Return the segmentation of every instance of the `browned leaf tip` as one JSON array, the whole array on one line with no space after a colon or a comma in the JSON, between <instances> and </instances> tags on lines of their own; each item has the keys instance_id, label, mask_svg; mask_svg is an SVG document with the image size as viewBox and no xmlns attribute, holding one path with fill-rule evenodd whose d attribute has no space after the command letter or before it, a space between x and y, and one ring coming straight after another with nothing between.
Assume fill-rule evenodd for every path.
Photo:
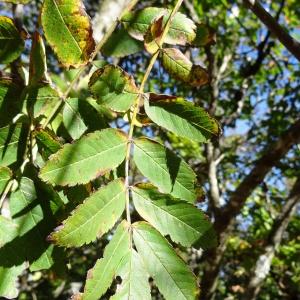
<instances>
[{"instance_id":1,"label":"browned leaf tip","mask_svg":"<svg viewBox=\"0 0 300 300\"><path fill-rule=\"evenodd\" d=\"M176 99L178 97L176 96L163 94L149 93L149 97L148 98L150 102L164 100Z\"/></svg>"}]
</instances>

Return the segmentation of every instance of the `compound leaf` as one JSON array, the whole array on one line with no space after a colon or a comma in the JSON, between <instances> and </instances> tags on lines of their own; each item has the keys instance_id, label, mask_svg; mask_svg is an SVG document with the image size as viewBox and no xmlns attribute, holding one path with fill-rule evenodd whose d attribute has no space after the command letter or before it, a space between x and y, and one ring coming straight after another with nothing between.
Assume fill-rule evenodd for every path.
<instances>
[{"instance_id":1,"label":"compound leaf","mask_svg":"<svg viewBox=\"0 0 300 300\"><path fill-rule=\"evenodd\" d=\"M207 84L209 80L209 76L207 72L204 68L199 65L193 65L191 61L178 49L174 48L164 48L162 51L162 62L163 66L169 74L175 78L180 80L195 87L200 86Z\"/></svg>"},{"instance_id":2,"label":"compound leaf","mask_svg":"<svg viewBox=\"0 0 300 300\"><path fill-rule=\"evenodd\" d=\"M14 24L13 20L9 18L4 16L0 16L0 63L3 64L7 64L13 61L19 57L24 49L24 42L22 38L21 37L19 32Z\"/></svg>"},{"instance_id":3,"label":"compound leaf","mask_svg":"<svg viewBox=\"0 0 300 300\"><path fill-rule=\"evenodd\" d=\"M154 185L158 187L161 192L168 193L179 199L188 201L193 203L196 200L195 183L196 176L192 169L180 158L171 151L160 144L147 138L140 138L135 140L134 155L134 160L137 167L141 173L151 181Z\"/></svg>"},{"instance_id":4,"label":"compound leaf","mask_svg":"<svg viewBox=\"0 0 300 300\"><path fill-rule=\"evenodd\" d=\"M73 211L71 216L64 221L62 225L57 228L48 238L51 241L61 246L72 247L77 247L91 242L100 237L105 233L112 228L123 212L125 207L125 187L122 180L115 180L91 195L80 205Z\"/></svg>"},{"instance_id":5,"label":"compound leaf","mask_svg":"<svg viewBox=\"0 0 300 300\"><path fill-rule=\"evenodd\" d=\"M82 117L80 114L79 109L79 100L76 98L69 98L65 100L65 104L63 112L63 121L64 125L69 133L73 139L77 139L87 130L87 126L86 126Z\"/></svg>"},{"instance_id":6,"label":"compound leaf","mask_svg":"<svg viewBox=\"0 0 300 300\"><path fill-rule=\"evenodd\" d=\"M47 72L46 55L44 43L42 38L40 34L36 31L33 35L32 38L32 45L30 54L29 75L29 80L30 84L36 84L34 83L44 82L48 81L47 76Z\"/></svg>"},{"instance_id":7,"label":"compound leaf","mask_svg":"<svg viewBox=\"0 0 300 300\"><path fill-rule=\"evenodd\" d=\"M111 240L104 250L103 258L99 259L91 270L88 271L86 283L81 299L84 300L93 300L98 299L104 294L111 284L115 276L119 266L123 258L129 253L130 245L129 226L126 221L123 221L118 227Z\"/></svg>"},{"instance_id":8,"label":"compound leaf","mask_svg":"<svg viewBox=\"0 0 300 300\"><path fill-rule=\"evenodd\" d=\"M183 246L188 247L195 245L205 249L216 245L216 236L211 223L206 215L200 210L193 205L184 201L175 199L168 195L159 193L156 189L148 185L141 185L132 188L132 193L134 205L138 213L147 221L164 235L169 235L174 242L179 243Z\"/></svg>"},{"instance_id":9,"label":"compound leaf","mask_svg":"<svg viewBox=\"0 0 300 300\"><path fill-rule=\"evenodd\" d=\"M154 279L155 283L165 299L188 300L196 300L199 293L196 277L194 275L182 259L178 257L172 247L160 233L146 222L140 222L133 224L133 238L135 245L150 276Z\"/></svg>"},{"instance_id":10,"label":"compound leaf","mask_svg":"<svg viewBox=\"0 0 300 300\"><path fill-rule=\"evenodd\" d=\"M138 40L143 40L146 33L149 27L153 21L163 15L163 28L166 23L170 15L171 11L163 8L149 7L144 9L138 10L134 12L130 12L124 15L121 21L125 28L131 36ZM204 30L199 31L197 25L190 19L185 15L178 12L173 18L169 28L168 33L165 39L165 43L169 44L178 45L184 45L189 44L197 46L201 45L200 41L203 43L205 39L200 37L207 33L203 31Z\"/></svg>"},{"instance_id":11,"label":"compound leaf","mask_svg":"<svg viewBox=\"0 0 300 300\"><path fill-rule=\"evenodd\" d=\"M52 184L65 186L66 185L73 186L77 184L88 182L116 167L124 160L126 151L127 137L122 131L112 128L94 132L82 137L73 144L65 144L61 150L51 156L49 160L41 170L40 176L44 181L52 183Z\"/></svg>"},{"instance_id":12,"label":"compound leaf","mask_svg":"<svg viewBox=\"0 0 300 300\"><path fill-rule=\"evenodd\" d=\"M11 178L12 176L12 172L9 168L0 166L0 195L2 194L8 182ZM1 240L0 242L0 247L1 245Z\"/></svg>"},{"instance_id":13,"label":"compound leaf","mask_svg":"<svg viewBox=\"0 0 300 300\"><path fill-rule=\"evenodd\" d=\"M138 253L131 247L130 251L127 256L124 257L117 273L122 279L122 283L120 287L118 287L116 294L109 299L114 300L124 300L128 299L133 300L141 300L139 299L147 300L151 300L151 296L150 289L148 281L148 275L143 263Z\"/></svg>"},{"instance_id":14,"label":"compound leaf","mask_svg":"<svg viewBox=\"0 0 300 300\"><path fill-rule=\"evenodd\" d=\"M138 90L135 84L133 77L131 76L119 67L114 65L107 65L102 68L95 71L90 79L89 83L89 87L91 91L98 100L102 104L116 111L121 112L127 111L133 104L138 94Z\"/></svg>"},{"instance_id":15,"label":"compound leaf","mask_svg":"<svg viewBox=\"0 0 300 300\"><path fill-rule=\"evenodd\" d=\"M85 12L83 4L80 0L67 0L63 1L51 0L45 0L43 4L41 19L44 32L47 40L63 65L67 67L71 66L76 67L87 63L95 47L95 43L92 34L92 29L89 16Z\"/></svg>"},{"instance_id":16,"label":"compound leaf","mask_svg":"<svg viewBox=\"0 0 300 300\"><path fill-rule=\"evenodd\" d=\"M145 110L150 119L158 125L167 129L178 135L200 142L206 142L213 136L219 134L220 131L218 122L213 118L202 108L195 106L191 103L182 99L170 100L152 101L145 101Z\"/></svg>"}]
</instances>

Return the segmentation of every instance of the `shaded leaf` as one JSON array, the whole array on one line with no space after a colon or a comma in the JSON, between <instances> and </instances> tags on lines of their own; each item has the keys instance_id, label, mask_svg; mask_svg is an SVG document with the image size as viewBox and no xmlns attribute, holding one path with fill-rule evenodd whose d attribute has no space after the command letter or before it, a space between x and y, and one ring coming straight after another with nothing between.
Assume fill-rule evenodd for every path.
<instances>
[{"instance_id":1,"label":"shaded leaf","mask_svg":"<svg viewBox=\"0 0 300 300\"><path fill-rule=\"evenodd\" d=\"M73 144L65 144L62 149L50 157L50 159L41 170L40 176L44 181L63 186L66 185L73 186L82 183L86 183L95 178L118 166L124 159L126 150L127 137L122 131L115 129L105 129L84 136Z\"/></svg>"},{"instance_id":2,"label":"shaded leaf","mask_svg":"<svg viewBox=\"0 0 300 300\"><path fill-rule=\"evenodd\" d=\"M211 117L205 110L199 107L195 106L190 102L179 99L174 100L164 100L151 102L145 100L145 110L150 119L158 125L167 129L178 135L200 142L207 142L213 135L217 136L220 132L219 125L216 120Z\"/></svg>"},{"instance_id":3,"label":"shaded leaf","mask_svg":"<svg viewBox=\"0 0 300 300\"><path fill-rule=\"evenodd\" d=\"M42 38L38 32L37 31L33 33L32 40L32 45L30 54L29 75L29 84L33 84L41 82L48 81L47 76L47 72L46 55L44 43Z\"/></svg>"},{"instance_id":4,"label":"shaded leaf","mask_svg":"<svg viewBox=\"0 0 300 300\"><path fill-rule=\"evenodd\" d=\"M113 33L106 42L101 49L101 53L106 56L121 57L127 56L143 50L145 48L144 47L143 43L139 41L134 39L129 35L125 29L121 27L113 32Z\"/></svg>"},{"instance_id":5,"label":"shaded leaf","mask_svg":"<svg viewBox=\"0 0 300 300\"><path fill-rule=\"evenodd\" d=\"M23 92L24 102L24 106L26 106L28 112L33 118L37 118L41 116L47 117L52 111L55 106L59 100L60 97L57 91L49 84L39 83L26 87Z\"/></svg>"},{"instance_id":6,"label":"shaded leaf","mask_svg":"<svg viewBox=\"0 0 300 300\"><path fill-rule=\"evenodd\" d=\"M147 138L140 138L135 140L134 155L134 160L139 171L164 193L169 193L173 196L189 202L194 202L196 198L194 183L195 183L196 176L192 169L180 158L171 151L160 144Z\"/></svg>"},{"instance_id":7,"label":"shaded leaf","mask_svg":"<svg viewBox=\"0 0 300 300\"><path fill-rule=\"evenodd\" d=\"M128 254L129 250L130 237L128 231L129 230L127 222L123 221L118 227L111 240L104 250L103 258L99 259L91 270L88 271L86 283L82 296L82 300L93 300L98 299L104 294L111 284L115 276L119 266L124 256Z\"/></svg>"},{"instance_id":8,"label":"shaded leaf","mask_svg":"<svg viewBox=\"0 0 300 300\"><path fill-rule=\"evenodd\" d=\"M164 235L169 235L174 242L179 243L185 247L189 247L196 243L196 245L205 249L216 245L216 235L213 229L213 227L207 216L200 210L193 205L183 201L177 200L168 195L160 193L150 185L140 185L142 186L133 187L132 192L134 205L138 213L147 221Z\"/></svg>"},{"instance_id":9,"label":"shaded leaf","mask_svg":"<svg viewBox=\"0 0 300 300\"><path fill-rule=\"evenodd\" d=\"M18 160L19 154L20 153L22 152L19 146L23 146L22 147L23 150L26 145L26 141L23 145L24 142L22 138L22 125L20 124L15 124L17 125L13 125L0 128L0 166L8 166L12 164Z\"/></svg>"},{"instance_id":10,"label":"shaded leaf","mask_svg":"<svg viewBox=\"0 0 300 300\"><path fill-rule=\"evenodd\" d=\"M62 146L54 134L47 129L38 128L36 128L33 134L37 142L38 147L40 152L42 156L45 160L48 159L50 155L56 153Z\"/></svg>"},{"instance_id":11,"label":"shaded leaf","mask_svg":"<svg viewBox=\"0 0 300 300\"><path fill-rule=\"evenodd\" d=\"M24 49L24 42L22 38L21 37L19 32L14 24L13 20L9 18L4 16L0 16L0 63L2 64L6 64L11 62L17 59L21 54Z\"/></svg>"},{"instance_id":12,"label":"shaded leaf","mask_svg":"<svg viewBox=\"0 0 300 300\"><path fill-rule=\"evenodd\" d=\"M13 220L18 226L18 236L24 238L18 241L16 249L24 259L29 259L31 264L30 268L33 272L34 270L49 269L54 264L53 251L53 246L46 243L45 239L50 229L55 224L51 210L50 202L46 203L41 203L37 193L35 184L32 180L26 177L23 177L20 183L19 189L11 194L10 201L10 210ZM45 202L46 196L45 190L43 189L39 191L43 194L43 201Z\"/></svg>"},{"instance_id":13,"label":"shaded leaf","mask_svg":"<svg viewBox=\"0 0 300 300\"><path fill-rule=\"evenodd\" d=\"M164 48L162 51L162 62L163 66L169 74L175 78L180 80L192 86L201 86L209 82L209 76L207 72L204 68L199 65L193 65L191 61L178 49L172 48Z\"/></svg>"},{"instance_id":14,"label":"shaded leaf","mask_svg":"<svg viewBox=\"0 0 300 300\"><path fill-rule=\"evenodd\" d=\"M90 79L89 83L89 87L91 91L101 104L103 104L113 110L121 112L122 111L127 111L133 104L136 98L137 98L138 90L135 84L133 77L131 76L119 67L114 65L107 65L103 68L99 69L95 71Z\"/></svg>"},{"instance_id":15,"label":"shaded leaf","mask_svg":"<svg viewBox=\"0 0 300 300\"><path fill-rule=\"evenodd\" d=\"M12 176L12 172L9 168L0 166L0 195L2 194L5 189L5 188L7 184L10 180ZM1 239L0 241L0 247L1 245Z\"/></svg>"},{"instance_id":16,"label":"shaded leaf","mask_svg":"<svg viewBox=\"0 0 300 300\"><path fill-rule=\"evenodd\" d=\"M23 272L27 265L23 262L20 262L18 265L11 262L11 257L14 257L14 253L12 251L9 256L4 257L3 252L0 261L0 296L10 299L13 299L17 297L19 292L17 286L18 280L18 276ZM15 222L0 215L0 253L2 247L7 243L11 242L15 238L17 237L18 233L18 226Z\"/></svg>"},{"instance_id":17,"label":"shaded leaf","mask_svg":"<svg viewBox=\"0 0 300 300\"><path fill-rule=\"evenodd\" d=\"M163 16L161 16L157 18L152 22L147 31L144 38L144 45L146 50L151 54L153 54L158 51L160 47L159 44L159 40L163 32Z\"/></svg>"},{"instance_id":18,"label":"shaded leaf","mask_svg":"<svg viewBox=\"0 0 300 300\"><path fill-rule=\"evenodd\" d=\"M89 197L73 211L71 216L49 236L49 240L61 246L72 247L77 247L91 242L100 237L114 226L114 225L123 213L125 206L125 187L122 180L116 180L101 188Z\"/></svg>"},{"instance_id":19,"label":"shaded leaf","mask_svg":"<svg viewBox=\"0 0 300 300\"><path fill-rule=\"evenodd\" d=\"M141 300L139 299L147 300L151 300L151 296L150 289L148 281L148 275L138 253L131 247L128 255L124 257L117 273L122 279L122 284L117 289L117 293L110 298L112 300L128 300L126 299L135 300Z\"/></svg>"},{"instance_id":20,"label":"shaded leaf","mask_svg":"<svg viewBox=\"0 0 300 300\"><path fill-rule=\"evenodd\" d=\"M87 63L95 47L95 43L92 34L92 29L89 16L85 12L83 4L80 0L71 0L67 2L54 0L45 0L43 4L41 18L43 29L47 40L63 65L67 67L73 66L76 67Z\"/></svg>"},{"instance_id":21,"label":"shaded leaf","mask_svg":"<svg viewBox=\"0 0 300 300\"><path fill-rule=\"evenodd\" d=\"M63 112L63 121L64 125L69 133L73 139L77 139L87 130L87 126L85 125L84 121L79 112L79 100L76 98L69 98L65 100L65 104Z\"/></svg>"},{"instance_id":22,"label":"shaded leaf","mask_svg":"<svg viewBox=\"0 0 300 300\"><path fill-rule=\"evenodd\" d=\"M188 300L186 299L196 300L199 293L196 277L194 275L182 259L178 257L176 253L164 237L155 229L145 222L140 222L133 224L133 239L136 247L147 270L150 275L154 279L155 283L165 299Z\"/></svg>"},{"instance_id":23,"label":"shaded leaf","mask_svg":"<svg viewBox=\"0 0 300 300\"><path fill-rule=\"evenodd\" d=\"M23 88L22 84L11 78L7 77L2 77L0 80L0 127L5 126L12 122L13 118L21 111L22 105L21 98L20 98Z\"/></svg>"}]
</instances>

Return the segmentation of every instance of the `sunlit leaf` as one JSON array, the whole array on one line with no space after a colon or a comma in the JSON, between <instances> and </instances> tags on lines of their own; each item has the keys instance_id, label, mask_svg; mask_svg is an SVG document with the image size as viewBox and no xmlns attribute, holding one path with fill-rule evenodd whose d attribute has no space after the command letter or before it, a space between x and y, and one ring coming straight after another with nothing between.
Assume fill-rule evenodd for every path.
<instances>
[{"instance_id":1,"label":"sunlit leaf","mask_svg":"<svg viewBox=\"0 0 300 300\"><path fill-rule=\"evenodd\" d=\"M174 242L179 243L185 247L189 247L195 244L195 247L208 248L212 246L216 246L216 236L211 223L206 215L200 210L193 205L189 203L175 199L168 195L159 193L156 189L148 185L140 185L137 187L133 187L132 192L134 205L138 213L147 221L164 235L169 235Z\"/></svg>"},{"instance_id":2,"label":"sunlit leaf","mask_svg":"<svg viewBox=\"0 0 300 300\"><path fill-rule=\"evenodd\" d=\"M114 235L109 243L105 248L103 258L99 259L96 263L94 267L90 270L88 272L86 283L82 297L81 296L82 300L93 300L98 299L104 294L111 284L116 274L118 268L123 258L129 253L130 237L128 232L129 228L128 224L124 220L118 227Z\"/></svg>"},{"instance_id":3,"label":"sunlit leaf","mask_svg":"<svg viewBox=\"0 0 300 300\"><path fill-rule=\"evenodd\" d=\"M170 10L165 9L163 8L150 7L125 14L121 21L124 26L127 30L130 35L135 38L139 40L143 40L146 33L148 29L150 24L157 18L163 15L163 26L165 25L170 15ZM195 23L185 15L178 12L173 18L167 35L165 39L165 43L169 44L178 45L183 45L190 44L198 46L200 31L197 36L197 27Z\"/></svg>"},{"instance_id":4,"label":"sunlit leaf","mask_svg":"<svg viewBox=\"0 0 300 300\"><path fill-rule=\"evenodd\" d=\"M6 64L11 62L18 58L21 54L24 49L24 42L20 35L20 34L13 22L13 20L9 18L4 16L0 16L0 63L2 64Z\"/></svg>"},{"instance_id":5,"label":"sunlit leaf","mask_svg":"<svg viewBox=\"0 0 300 300\"><path fill-rule=\"evenodd\" d=\"M50 157L50 159L42 169L41 168L40 176L44 181L59 185L66 185L73 186L80 183L86 183L116 167L124 160L127 141L127 137L122 131L115 129L105 129L84 136L73 144L65 144L62 149Z\"/></svg>"},{"instance_id":6,"label":"sunlit leaf","mask_svg":"<svg viewBox=\"0 0 300 300\"><path fill-rule=\"evenodd\" d=\"M95 47L95 43L92 34L92 29L90 19L84 9L83 3L79 0L58 1L56 0L45 0L43 4L41 19L44 32L47 40L63 65L67 67L73 66L76 67L87 63Z\"/></svg>"},{"instance_id":7,"label":"sunlit leaf","mask_svg":"<svg viewBox=\"0 0 300 300\"><path fill-rule=\"evenodd\" d=\"M165 299L188 300L196 300L200 292L197 285L197 279L182 259L178 257L172 246L167 241L158 231L148 224L144 222L138 222L133 225L133 239L136 247L147 270Z\"/></svg>"},{"instance_id":8,"label":"sunlit leaf","mask_svg":"<svg viewBox=\"0 0 300 300\"><path fill-rule=\"evenodd\" d=\"M138 253L131 246L129 254L124 257L118 270L117 271L118 276L120 276L122 280L122 284L118 288L116 294L109 299L113 300L127 300L125 299L138 300L142 299L145 300L151 300L151 296L150 289L148 281L148 275L143 263Z\"/></svg>"},{"instance_id":9,"label":"sunlit leaf","mask_svg":"<svg viewBox=\"0 0 300 300\"><path fill-rule=\"evenodd\" d=\"M192 86L201 86L209 82L209 77L207 72L204 68L199 65L193 65L191 61L178 49L174 48L164 48L162 51L162 62L163 66L169 74L175 78L180 80Z\"/></svg>"},{"instance_id":10,"label":"sunlit leaf","mask_svg":"<svg viewBox=\"0 0 300 300\"><path fill-rule=\"evenodd\" d=\"M73 139L77 139L87 130L87 126L85 125L84 121L79 112L79 100L76 98L68 98L70 99L66 99L64 108L63 113L63 122L67 130Z\"/></svg>"},{"instance_id":11,"label":"sunlit leaf","mask_svg":"<svg viewBox=\"0 0 300 300\"><path fill-rule=\"evenodd\" d=\"M5 188L8 182L11 178L12 176L12 172L9 168L0 166L0 195L1 195ZM1 245L1 239L0 241L0 247Z\"/></svg>"},{"instance_id":12,"label":"sunlit leaf","mask_svg":"<svg viewBox=\"0 0 300 300\"><path fill-rule=\"evenodd\" d=\"M135 140L134 155L134 160L137 167L141 173L151 181L154 185L158 187L161 192L168 193L178 198L189 202L193 202L196 200L195 183L196 176L192 169L180 158L171 151L160 144L147 138L140 138Z\"/></svg>"},{"instance_id":13,"label":"sunlit leaf","mask_svg":"<svg viewBox=\"0 0 300 300\"><path fill-rule=\"evenodd\" d=\"M99 101L101 103L115 111L127 111L133 104L138 94L138 90L135 84L133 77L131 76L119 67L114 65L107 65L103 68L99 69L93 73L92 77L90 78L89 85L90 90Z\"/></svg>"},{"instance_id":14,"label":"sunlit leaf","mask_svg":"<svg viewBox=\"0 0 300 300\"><path fill-rule=\"evenodd\" d=\"M181 136L200 142L206 142L213 136L217 136L220 131L217 121L210 116L205 110L192 104L192 103L179 98L177 99L154 101L145 101L145 111L152 121L161 126Z\"/></svg>"},{"instance_id":15,"label":"sunlit leaf","mask_svg":"<svg viewBox=\"0 0 300 300\"><path fill-rule=\"evenodd\" d=\"M72 247L72 246L77 247L91 242L100 237L105 233L112 228L123 212L125 207L125 187L122 180L116 180L95 192L73 211L71 216L49 236L49 240L61 246Z\"/></svg>"}]
</instances>

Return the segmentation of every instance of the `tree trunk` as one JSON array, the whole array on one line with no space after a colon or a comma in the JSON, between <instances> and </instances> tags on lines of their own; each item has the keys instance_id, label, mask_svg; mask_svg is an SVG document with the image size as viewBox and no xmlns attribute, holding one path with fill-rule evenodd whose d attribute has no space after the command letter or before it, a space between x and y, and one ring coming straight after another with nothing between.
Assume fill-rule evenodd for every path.
<instances>
[{"instance_id":1,"label":"tree trunk","mask_svg":"<svg viewBox=\"0 0 300 300\"><path fill-rule=\"evenodd\" d=\"M300 120L298 120L279 137L277 141L265 149L264 154L256 162L250 173L242 181L230 198L228 203L220 214L220 217L215 220L215 227L219 236L220 244L216 249L210 249L208 261L205 268L201 283L202 289L202 300L213 300L217 283L218 275L221 265L221 261L226 249L226 242L231 232L235 222L236 217L240 212L247 199L258 185L262 182L268 173L286 154L294 144L299 143L300 139Z\"/></svg>"},{"instance_id":2,"label":"tree trunk","mask_svg":"<svg viewBox=\"0 0 300 300\"><path fill-rule=\"evenodd\" d=\"M288 199L282 208L282 212L276 219L269 235L268 241L257 260L248 284L243 297L243 300L254 300L259 293L264 281L268 274L271 266L272 260L282 240L285 231L287 227L290 220L295 212L298 203L300 199L300 178L298 178L290 194Z\"/></svg>"}]
</instances>

